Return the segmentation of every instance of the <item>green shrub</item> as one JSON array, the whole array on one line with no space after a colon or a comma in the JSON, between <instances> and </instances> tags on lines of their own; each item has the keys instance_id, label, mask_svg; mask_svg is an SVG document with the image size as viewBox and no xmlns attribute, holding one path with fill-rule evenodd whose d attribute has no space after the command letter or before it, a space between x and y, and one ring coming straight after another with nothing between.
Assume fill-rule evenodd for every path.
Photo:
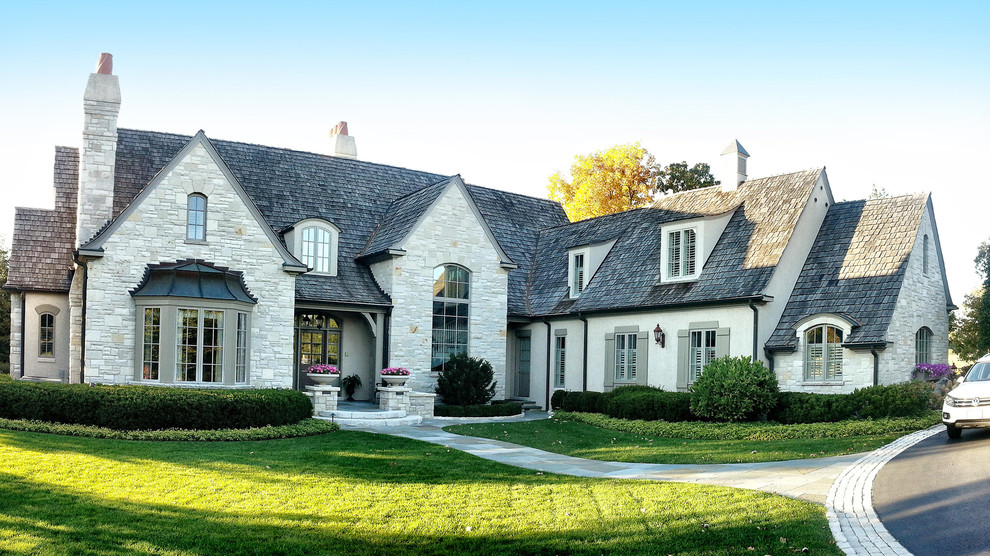
<instances>
[{"instance_id":1,"label":"green shrub","mask_svg":"<svg viewBox=\"0 0 990 556\"><path fill-rule=\"evenodd\" d=\"M914 431L927 428L941 421L940 413L930 412L918 417L907 417L873 420L850 420L837 423L821 423L784 425L776 423L749 422L743 423L681 422L650 421L615 419L604 415L580 413L558 412L553 418L557 420L571 420L588 424L605 429L657 437L704 440L758 440L769 441L795 439L836 438L877 435Z\"/></svg>"},{"instance_id":2,"label":"green shrub","mask_svg":"<svg viewBox=\"0 0 990 556\"><path fill-rule=\"evenodd\" d=\"M147 430L125 431L87 425L67 424L33 421L0 419L0 428L11 430L96 438L153 441L252 441L302 437L329 433L341 430L338 424L319 419L309 418L295 424L242 429L198 430Z\"/></svg>"},{"instance_id":3,"label":"green shrub","mask_svg":"<svg viewBox=\"0 0 990 556\"><path fill-rule=\"evenodd\" d=\"M465 354L453 354L439 372L437 383L435 390L445 405L481 405L486 404L494 397L496 388L493 369L490 363L485 359L469 357Z\"/></svg>"},{"instance_id":4,"label":"green shrub","mask_svg":"<svg viewBox=\"0 0 990 556\"><path fill-rule=\"evenodd\" d=\"M554 410L560 409L562 406L563 400L567 393L565 390L559 389L554 391L551 397L551 408Z\"/></svg>"},{"instance_id":5,"label":"green shrub","mask_svg":"<svg viewBox=\"0 0 990 556\"><path fill-rule=\"evenodd\" d=\"M779 390L776 378L760 361L753 362L749 357L727 357L711 361L692 387L690 406L692 413L700 417L721 421L732 421L755 420L775 407Z\"/></svg>"},{"instance_id":6,"label":"green shrub","mask_svg":"<svg viewBox=\"0 0 990 556\"><path fill-rule=\"evenodd\" d=\"M913 381L889 385L880 385L855 390L850 396L850 400L859 417L873 419L888 417L910 417L922 415L928 411L939 408L938 400L930 383L923 381Z\"/></svg>"},{"instance_id":7,"label":"green shrub","mask_svg":"<svg viewBox=\"0 0 990 556\"><path fill-rule=\"evenodd\" d=\"M659 388L644 386L624 386L615 389L604 395L604 413L611 417L625 419L677 421L687 421L696 419L690 410L691 395L687 393L666 392Z\"/></svg>"},{"instance_id":8,"label":"green shrub","mask_svg":"<svg viewBox=\"0 0 990 556\"><path fill-rule=\"evenodd\" d=\"M4 375L9 376L9 370L10 366L9 363L0 363L0 375Z\"/></svg>"},{"instance_id":9,"label":"green shrub","mask_svg":"<svg viewBox=\"0 0 990 556\"><path fill-rule=\"evenodd\" d=\"M507 402L503 403L494 403L490 405L451 405L439 404L435 406L435 415L441 417L485 417L508 416L520 415L522 412L522 404L518 402Z\"/></svg>"},{"instance_id":10,"label":"green shrub","mask_svg":"<svg viewBox=\"0 0 990 556\"><path fill-rule=\"evenodd\" d=\"M563 410L590 413L604 413L604 394L600 392L588 391L590 392L567 392L561 406Z\"/></svg>"},{"instance_id":11,"label":"green shrub","mask_svg":"<svg viewBox=\"0 0 990 556\"><path fill-rule=\"evenodd\" d=\"M778 396L778 403L768 416L770 420L785 424L828 422L837 422L853 418L856 412L856 407L848 394L825 394L794 392L781 392Z\"/></svg>"},{"instance_id":12,"label":"green shrub","mask_svg":"<svg viewBox=\"0 0 990 556\"><path fill-rule=\"evenodd\" d=\"M78 384L42 383L0 380L0 418L33 420L54 423L89 425L119 430L194 429L198 430L237 429L293 424L312 416L312 403L304 393L292 390L257 389L253 390L213 390L142 386L93 386Z\"/></svg>"}]
</instances>

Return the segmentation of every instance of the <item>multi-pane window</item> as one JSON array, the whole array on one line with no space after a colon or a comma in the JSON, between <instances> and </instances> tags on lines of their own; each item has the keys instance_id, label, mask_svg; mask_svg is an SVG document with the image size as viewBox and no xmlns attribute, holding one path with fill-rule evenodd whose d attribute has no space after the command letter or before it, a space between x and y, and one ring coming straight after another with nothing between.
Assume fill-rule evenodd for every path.
<instances>
[{"instance_id":1,"label":"multi-pane window","mask_svg":"<svg viewBox=\"0 0 990 556\"><path fill-rule=\"evenodd\" d=\"M915 341L916 339L915 359L916 365L925 364L930 364L932 361L932 339L933 333L928 327L923 327L917 331Z\"/></svg>"},{"instance_id":2,"label":"multi-pane window","mask_svg":"<svg viewBox=\"0 0 990 556\"><path fill-rule=\"evenodd\" d=\"M620 381L635 381L637 377L637 333L629 334L615 334L615 355L614 364L615 380Z\"/></svg>"},{"instance_id":3,"label":"multi-pane window","mask_svg":"<svg viewBox=\"0 0 990 556\"><path fill-rule=\"evenodd\" d=\"M187 199L187 240L200 241L205 241L206 219L207 201L206 197L200 194L190 194Z\"/></svg>"},{"instance_id":4,"label":"multi-pane window","mask_svg":"<svg viewBox=\"0 0 990 556\"><path fill-rule=\"evenodd\" d=\"M177 325L176 381L215 383L222 382L224 311L191 309L178 309Z\"/></svg>"},{"instance_id":5,"label":"multi-pane window","mask_svg":"<svg viewBox=\"0 0 990 556\"><path fill-rule=\"evenodd\" d=\"M303 229L302 234L301 257L303 263L312 268L314 272L323 273L330 273L332 268L331 264L332 248L332 235L330 231L320 227L313 226Z\"/></svg>"},{"instance_id":6,"label":"multi-pane window","mask_svg":"<svg viewBox=\"0 0 990 556\"><path fill-rule=\"evenodd\" d=\"M689 378L690 382L696 381L701 375L704 369L711 361L715 359L716 349L716 330L692 330L690 333L690 351Z\"/></svg>"},{"instance_id":7,"label":"multi-pane window","mask_svg":"<svg viewBox=\"0 0 990 556\"><path fill-rule=\"evenodd\" d=\"M557 336L555 344L554 381L554 387L563 387L565 383L565 371L566 349L566 336Z\"/></svg>"},{"instance_id":8,"label":"multi-pane window","mask_svg":"<svg viewBox=\"0 0 990 556\"><path fill-rule=\"evenodd\" d=\"M239 383L243 383L247 381L247 340L248 336L247 321L248 313L237 312L236 335L236 348L235 367L235 382Z\"/></svg>"},{"instance_id":9,"label":"multi-pane window","mask_svg":"<svg viewBox=\"0 0 990 556\"><path fill-rule=\"evenodd\" d=\"M585 279L585 259L584 254L576 254L572 256L572 279L571 296L576 297L582 293L583 291Z\"/></svg>"},{"instance_id":10,"label":"multi-pane window","mask_svg":"<svg viewBox=\"0 0 990 556\"><path fill-rule=\"evenodd\" d=\"M697 253L696 244L696 233L694 229L686 229L668 232L667 251L667 278L680 278L693 276L696 272L696 257Z\"/></svg>"},{"instance_id":11,"label":"multi-pane window","mask_svg":"<svg viewBox=\"0 0 990 556\"><path fill-rule=\"evenodd\" d=\"M50 313L43 313L40 315L39 330L39 357L50 358L54 358L55 320L55 315Z\"/></svg>"},{"instance_id":12,"label":"multi-pane window","mask_svg":"<svg viewBox=\"0 0 990 556\"><path fill-rule=\"evenodd\" d=\"M820 380L842 380L842 330L833 326L821 325L810 329L805 332L806 349L805 358L805 380L813 381Z\"/></svg>"},{"instance_id":13,"label":"multi-pane window","mask_svg":"<svg viewBox=\"0 0 990 556\"><path fill-rule=\"evenodd\" d=\"M431 368L433 372L438 372L453 354L464 354L468 353L470 282L470 272L465 268L454 265L443 265L436 268L434 272L432 326L432 349Z\"/></svg>"},{"instance_id":14,"label":"multi-pane window","mask_svg":"<svg viewBox=\"0 0 990 556\"><path fill-rule=\"evenodd\" d=\"M295 323L296 351L299 371L304 371L313 365L320 364L339 365L340 343L341 328L338 320L322 312L307 312L296 314Z\"/></svg>"},{"instance_id":15,"label":"multi-pane window","mask_svg":"<svg viewBox=\"0 0 990 556\"><path fill-rule=\"evenodd\" d=\"M161 359L160 355L161 329L161 308L145 308L144 315L143 351L142 364L142 378L146 380L159 380L160 374L160 365Z\"/></svg>"}]
</instances>

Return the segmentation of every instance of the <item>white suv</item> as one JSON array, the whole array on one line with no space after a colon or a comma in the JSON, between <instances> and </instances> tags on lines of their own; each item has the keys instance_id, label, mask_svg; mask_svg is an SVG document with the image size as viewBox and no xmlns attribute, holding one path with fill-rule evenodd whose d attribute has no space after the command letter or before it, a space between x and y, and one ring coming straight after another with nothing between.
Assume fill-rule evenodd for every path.
<instances>
[{"instance_id":1,"label":"white suv","mask_svg":"<svg viewBox=\"0 0 990 556\"><path fill-rule=\"evenodd\" d=\"M962 383L945 397L942 412L942 420L946 427L948 438L959 439L964 428L990 427L990 354L987 354L976 362L965 377L959 379Z\"/></svg>"}]
</instances>

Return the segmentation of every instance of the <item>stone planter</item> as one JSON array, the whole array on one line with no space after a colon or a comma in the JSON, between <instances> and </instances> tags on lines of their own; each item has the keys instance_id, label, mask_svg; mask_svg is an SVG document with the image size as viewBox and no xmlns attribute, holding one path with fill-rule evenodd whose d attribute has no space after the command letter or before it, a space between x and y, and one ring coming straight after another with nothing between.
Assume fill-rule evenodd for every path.
<instances>
[{"instance_id":1,"label":"stone planter","mask_svg":"<svg viewBox=\"0 0 990 556\"><path fill-rule=\"evenodd\" d=\"M410 377L407 375L383 375L382 378L388 386L403 386L407 382Z\"/></svg>"},{"instance_id":2,"label":"stone planter","mask_svg":"<svg viewBox=\"0 0 990 556\"><path fill-rule=\"evenodd\" d=\"M340 378L340 374L325 374L307 373L307 376L318 385L337 386L339 385Z\"/></svg>"}]
</instances>

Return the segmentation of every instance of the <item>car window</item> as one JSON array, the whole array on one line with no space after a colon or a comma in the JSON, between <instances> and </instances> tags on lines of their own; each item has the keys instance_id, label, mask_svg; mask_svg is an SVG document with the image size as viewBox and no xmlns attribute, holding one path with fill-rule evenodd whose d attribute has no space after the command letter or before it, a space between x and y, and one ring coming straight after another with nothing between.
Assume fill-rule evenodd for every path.
<instances>
[{"instance_id":1,"label":"car window","mask_svg":"<svg viewBox=\"0 0 990 556\"><path fill-rule=\"evenodd\" d=\"M990 380L990 363L977 363L970 371L966 378L967 382L980 381L986 381Z\"/></svg>"}]
</instances>

